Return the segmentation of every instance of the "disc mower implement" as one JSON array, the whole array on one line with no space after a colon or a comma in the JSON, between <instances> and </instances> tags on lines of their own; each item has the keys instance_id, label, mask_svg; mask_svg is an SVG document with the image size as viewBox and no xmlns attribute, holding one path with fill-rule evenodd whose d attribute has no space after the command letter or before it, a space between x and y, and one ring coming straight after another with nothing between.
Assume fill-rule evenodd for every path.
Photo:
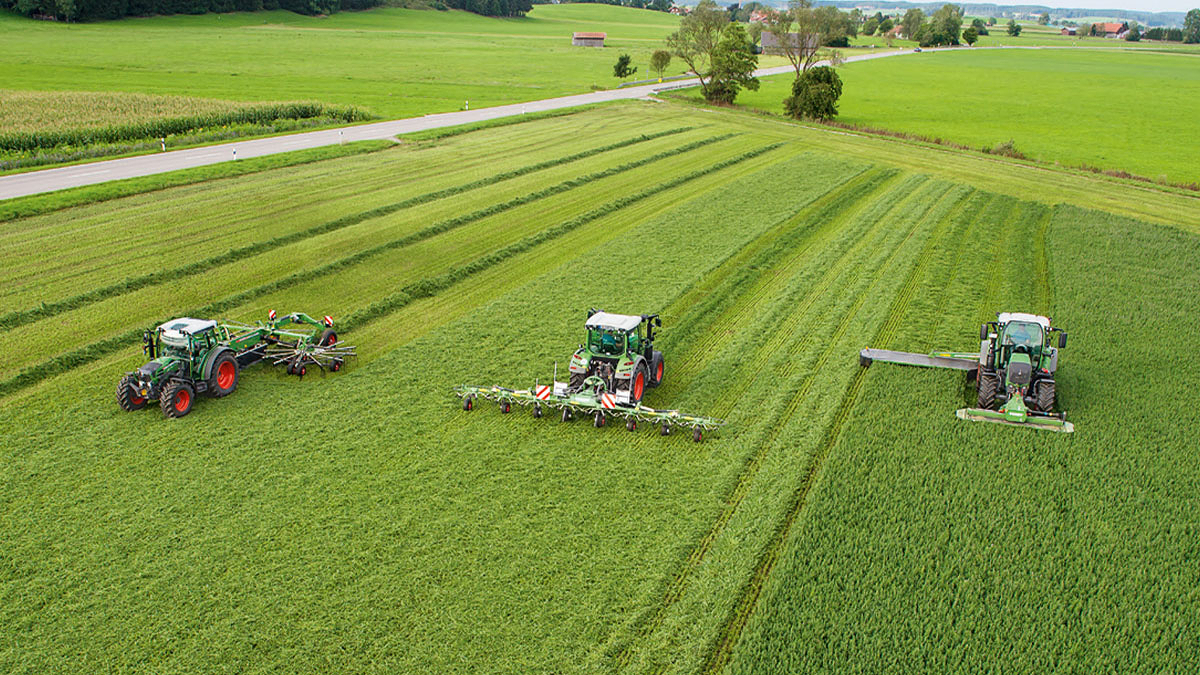
<instances>
[{"instance_id":1,"label":"disc mower implement","mask_svg":"<svg viewBox=\"0 0 1200 675\"><path fill-rule=\"evenodd\" d=\"M501 412L508 412L513 405L533 407L533 417L541 417L543 408L555 409L563 423L578 417L591 419L594 427L601 428L616 420L624 421L627 431L634 432L640 423L659 428L664 436L677 427L691 429L695 442L700 442L705 432L717 429L725 424L725 420L648 407L642 404L646 391L661 384L665 371L662 353L653 348L655 329L662 325L657 315L618 315L589 309L586 325L588 341L571 356L568 382L553 381L552 385L535 384L531 389L516 390L498 386L480 386L462 385L452 390L462 401L463 411L475 409L478 398L496 402Z\"/></svg>"},{"instance_id":2,"label":"disc mower implement","mask_svg":"<svg viewBox=\"0 0 1200 675\"><path fill-rule=\"evenodd\" d=\"M218 398L231 394L237 387L242 369L261 361L274 365L285 365L287 373L302 377L314 368L323 371L340 371L348 359L356 355L355 347L339 343L330 315L319 321L299 312L280 317L271 309L266 323L256 321L255 325L190 318L182 318L169 321L143 334L143 351L151 360L136 371L124 375L117 384L117 401L122 410L133 411L146 407L148 400L158 400L164 416L171 418L182 417L191 411L196 395L203 394Z\"/></svg>"},{"instance_id":3,"label":"disc mower implement","mask_svg":"<svg viewBox=\"0 0 1200 675\"><path fill-rule=\"evenodd\" d=\"M1006 312L997 314L997 320L982 324L980 332L980 350L976 353L935 352L928 355L867 348L860 351L860 365L867 368L875 361L923 367L948 368L967 371L967 378L976 381L977 407L957 410L955 415L962 420L995 423L1067 433L1074 432L1074 425L1065 419L1065 413L1053 411L1056 404L1056 383L1054 377L1057 370L1059 350L1066 347L1067 334L1060 329L1051 327L1050 319L1039 315ZM1058 332L1057 340L1052 340L1052 334Z\"/></svg>"}]
</instances>

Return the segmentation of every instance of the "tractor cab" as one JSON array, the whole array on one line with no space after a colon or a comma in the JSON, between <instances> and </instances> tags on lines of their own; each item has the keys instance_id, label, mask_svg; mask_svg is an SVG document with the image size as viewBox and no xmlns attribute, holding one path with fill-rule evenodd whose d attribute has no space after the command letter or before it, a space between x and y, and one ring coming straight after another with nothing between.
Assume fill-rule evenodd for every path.
<instances>
[{"instance_id":1,"label":"tractor cab","mask_svg":"<svg viewBox=\"0 0 1200 675\"><path fill-rule=\"evenodd\" d=\"M621 315L591 308L588 312L585 324L587 339L571 357L569 368L571 374L570 389L578 392L583 386L584 380L590 377L597 377L606 383L607 390L632 403L640 402L644 391L661 383L663 372L662 354L654 348L655 329L662 324L657 315Z\"/></svg>"},{"instance_id":2,"label":"tractor cab","mask_svg":"<svg viewBox=\"0 0 1200 675\"><path fill-rule=\"evenodd\" d=\"M156 328L153 334L146 334L146 352L153 358L160 356L172 356L187 358L212 348L219 341L216 332L217 321L191 318L179 318L164 323Z\"/></svg>"}]
</instances>

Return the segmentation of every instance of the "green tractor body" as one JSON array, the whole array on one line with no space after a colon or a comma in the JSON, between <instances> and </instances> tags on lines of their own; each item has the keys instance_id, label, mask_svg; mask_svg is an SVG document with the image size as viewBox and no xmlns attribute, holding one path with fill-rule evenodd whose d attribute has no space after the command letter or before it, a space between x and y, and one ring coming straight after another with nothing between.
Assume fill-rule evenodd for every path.
<instances>
[{"instance_id":1,"label":"green tractor body","mask_svg":"<svg viewBox=\"0 0 1200 675\"><path fill-rule=\"evenodd\" d=\"M337 371L354 352L354 348L338 344L332 318L327 316L321 322L299 312L277 319L273 310L267 322L250 325L192 318L170 320L143 334L143 351L151 360L132 372L126 373L117 384L117 402L125 411L144 409L150 400L158 400L165 417L181 417L189 413L197 395L204 394L218 398L232 393L237 386L241 369L265 359L276 365L286 364L288 373L303 377L310 366ZM286 330L281 327L288 324L310 326L309 330Z\"/></svg>"},{"instance_id":2,"label":"green tractor body","mask_svg":"<svg viewBox=\"0 0 1200 675\"><path fill-rule=\"evenodd\" d=\"M571 357L568 368L570 374L569 385L574 390L580 390L588 377L598 377L605 382L608 391L614 393L624 403L640 403L647 388L657 387L663 381L664 365L662 353L654 349L655 328L662 326L658 315L621 315L590 309L586 320L587 342L581 345Z\"/></svg>"},{"instance_id":3,"label":"green tractor body","mask_svg":"<svg viewBox=\"0 0 1200 675\"><path fill-rule=\"evenodd\" d=\"M963 370L976 380L977 407L957 410L956 416L964 420L1001 423L1070 433L1075 429L1062 412L1054 412L1057 400L1056 374L1059 350L1066 347L1067 333L1052 327L1048 317L1023 313L998 313L996 321L983 323L980 332L980 349L978 353L935 352L928 355L867 348L860 353L860 364L867 366L876 361L928 367L949 368Z\"/></svg>"}]
</instances>

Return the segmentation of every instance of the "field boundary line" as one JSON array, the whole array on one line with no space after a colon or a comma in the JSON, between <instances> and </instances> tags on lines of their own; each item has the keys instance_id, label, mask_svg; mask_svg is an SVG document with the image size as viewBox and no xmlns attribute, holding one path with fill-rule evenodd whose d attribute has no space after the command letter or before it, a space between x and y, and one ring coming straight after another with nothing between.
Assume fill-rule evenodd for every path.
<instances>
[{"instance_id":1,"label":"field boundary line","mask_svg":"<svg viewBox=\"0 0 1200 675\"><path fill-rule=\"evenodd\" d=\"M186 276L200 273L253 256L419 205L495 184L531 173L588 158L614 150L692 130L694 127L681 127L651 134L644 134L622 141L507 171L456 186L430 192L333 220L295 232L235 248L186 265L127 278L115 283L52 302L43 302L38 306L27 309L10 311L0 316L0 333L72 310L77 309L114 297Z\"/></svg>"},{"instance_id":2,"label":"field boundary line","mask_svg":"<svg viewBox=\"0 0 1200 675\"><path fill-rule=\"evenodd\" d=\"M746 624L756 608L762 590L786 544L793 525L800 515L833 447L840 435L841 428L857 400L867 369L860 367L851 378L835 413L794 494L785 516L766 546L752 575L743 590L740 600L735 604L723 630L702 669L704 673L711 675L720 672L728 662ZM917 256L875 337L874 344L889 345L914 294L929 258L928 253L941 238L971 192L958 195L955 206L935 224ZM876 284L876 279L864 292L846 316L845 324L858 312ZM900 243L879 270L889 267L904 245ZM918 219L905 240L911 239L921 225ZM830 350L838 338L830 340Z\"/></svg>"},{"instance_id":3,"label":"field boundary line","mask_svg":"<svg viewBox=\"0 0 1200 675\"><path fill-rule=\"evenodd\" d=\"M356 311L341 322L344 329L362 325L400 308L414 300L432 295L462 279L543 242L561 235L595 219L633 203L735 164L757 157L785 144L777 142L733 157L607 204L584 215L525 238L514 244L436 277L424 279L409 285L399 292ZM6 396L109 354L137 339L143 331L138 328L98 341L31 366L0 382L0 397ZM298 279L287 277L267 285L202 307L185 310L184 314L201 315L222 311L265 293L310 278ZM736 135L731 134L699 142L704 145Z\"/></svg>"}]
</instances>

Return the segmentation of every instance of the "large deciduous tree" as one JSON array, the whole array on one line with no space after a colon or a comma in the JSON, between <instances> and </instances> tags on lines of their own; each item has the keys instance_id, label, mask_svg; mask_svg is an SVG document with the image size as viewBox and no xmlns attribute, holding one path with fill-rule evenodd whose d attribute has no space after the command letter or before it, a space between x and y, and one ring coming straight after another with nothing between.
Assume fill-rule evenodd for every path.
<instances>
[{"instance_id":1,"label":"large deciduous tree","mask_svg":"<svg viewBox=\"0 0 1200 675\"><path fill-rule=\"evenodd\" d=\"M693 12L681 19L680 29L667 37L667 45L673 55L681 59L700 80L702 93L707 101L731 103L742 88L757 89L759 83L752 75L757 65L757 58L744 28L739 24L729 22L727 12L719 8L713 0L701 0Z\"/></svg>"},{"instance_id":2,"label":"large deciduous tree","mask_svg":"<svg viewBox=\"0 0 1200 675\"><path fill-rule=\"evenodd\" d=\"M1183 32L1183 41L1186 43L1200 43L1200 9L1193 9L1188 11L1185 17Z\"/></svg>"},{"instance_id":3,"label":"large deciduous tree","mask_svg":"<svg viewBox=\"0 0 1200 675\"><path fill-rule=\"evenodd\" d=\"M791 63L798 77L818 60L818 53L821 47L833 43L842 44L848 36L856 34L857 28L846 14L831 6L812 8L808 0L792 0L786 10L768 12L763 31L772 35L779 51Z\"/></svg>"},{"instance_id":4,"label":"large deciduous tree","mask_svg":"<svg viewBox=\"0 0 1200 675\"><path fill-rule=\"evenodd\" d=\"M828 66L818 66L803 73L793 82L792 95L784 100L784 106L787 113L793 117L800 119L830 119L837 115L837 102L842 90L842 83L835 69Z\"/></svg>"},{"instance_id":5,"label":"large deciduous tree","mask_svg":"<svg viewBox=\"0 0 1200 675\"><path fill-rule=\"evenodd\" d=\"M925 16L924 11L914 8L907 11L900 23L904 36L909 39L914 39L920 29L924 25Z\"/></svg>"},{"instance_id":6,"label":"large deciduous tree","mask_svg":"<svg viewBox=\"0 0 1200 675\"><path fill-rule=\"evenodd\" d=\"M1022 26L1013 19L1010 20L1007 26L1007 32L1009 36L1015 37L1019 36L1022 30Z\"/></svg>"}]
</instances>

